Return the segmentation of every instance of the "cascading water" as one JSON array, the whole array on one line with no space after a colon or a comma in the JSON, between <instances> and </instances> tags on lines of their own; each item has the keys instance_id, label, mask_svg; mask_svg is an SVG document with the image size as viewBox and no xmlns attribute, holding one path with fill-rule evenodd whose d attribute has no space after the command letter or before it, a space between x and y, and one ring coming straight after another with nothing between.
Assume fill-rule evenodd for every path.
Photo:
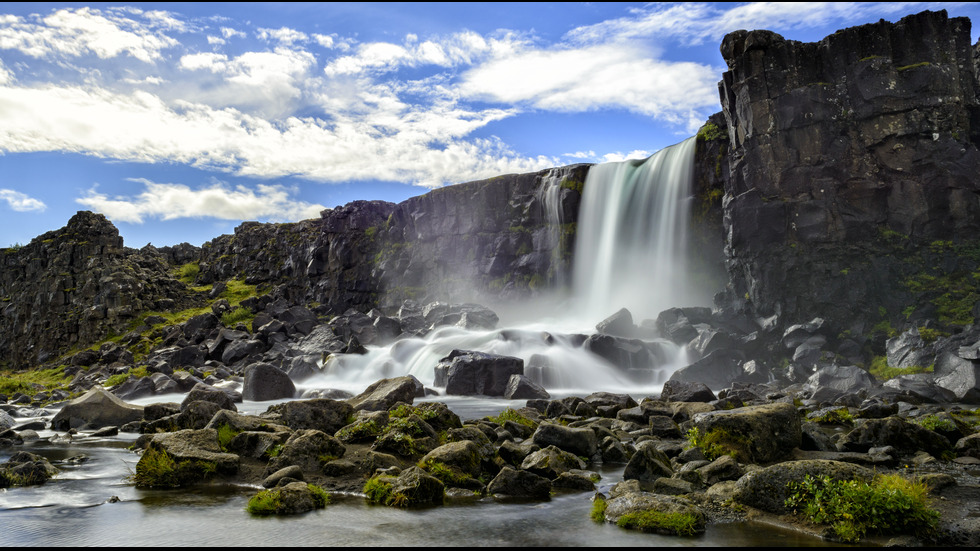
<instances>
[{"instance_id":1,"label":"cascading water","mask_svg":"<svg viewBox=\"0 0 980 551\"><path fill-rule=\"evenodd\" d=\"M367 354L330 357L322 375L304 382L302 388L336 388L357 393L380 378L411 374L428 386L434 381L434 366L454 349L471 350L523 358L526 374L552 392L590 393L598 390L631 393L657 393L670 372L686 364L682 350L667 341L656 343L657 369L648 369L640 378L584 349L571 334L591 333L595 324L622 307L649 319L670 306L690 306L685 257L695 139L691 138L659 152L644 161L599 164L590 169L585 184L578 224L571 297L562 307L550 309L562 313L562 319L540 319L511 328L486 331L476 331L442 326L422 338L401 339L389 347L370 348ZM559 204L562 175L556 168L543 180L541 199L558 244L564 222Z\"/></svg>"},{"instance_id":2,"label":"cascading water","mask_svg":"<svg viewBox=\"0 0 980 551\"><path fill-rule=\"evenodd\" d=\"M591 169L586 180L580 214L573 277L573 295L589 319L602 319L625 305L638 318L653 318L668 307L692 305L694 301L687 284L689 277L686 260L695 141L693 137L674 146L664 149L645 160L600 164Z\"/></svg>"}]
</instances>

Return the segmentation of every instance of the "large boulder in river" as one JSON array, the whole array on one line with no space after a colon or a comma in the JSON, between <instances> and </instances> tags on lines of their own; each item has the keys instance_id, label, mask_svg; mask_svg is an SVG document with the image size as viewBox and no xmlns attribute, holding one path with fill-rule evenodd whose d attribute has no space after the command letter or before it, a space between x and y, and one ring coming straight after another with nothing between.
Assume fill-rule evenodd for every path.
<instances>
[{"instance_id":1,"label":"large boulder in river","mask_svg":"<svg viewBox=\"0 0 980 551\"><path fill-rule=\"evenodd\" d=\"M63 431L73 428L98 428L108 426L120 426L130 422L139 421L143 418L143 407L126 403L102 388L97 386L65 405L54 417L51 422L51 429Z\"/></svg>"},{"instance_id":2,"label":"large boulder in river","mask_svg":"<svg viewBox=\"0 0 980 551\"><path fill-rule=\"evenodd\" d=\"M355 408L349 403L345 401L326 399L312 399L308 400L293 400L271 406L267 409L266 417L277 418L279 423L295 430L314 429L332 435L345 426L349 424L349 419L353 414Z\"/></svg>"},{"instance_id":3,"label":"large boulder in river","mask_svg":"<svg viewBox=\"0 0 980 551\"><path fill-rule=\"evenodd\" d=\"M678 536L692 536L704 533L707 525L707 517L700 509L685 499L675 496L662 495L639 491L625 491L607 500L603 518L607 522L620 525L625 528L652 532L665 535ZM655 517L674 518L682 515L692 520L690 524L664 522L660 523L655 522L645 523L634 519Z\"/></svg>"},{"instance_id":4,"label":"large boulder in river","mask_svg":"<svg viewBox=\"0 0 980 551\"><path fill-rule=\"evenodd\" d=\"M238 472L240 459L238 455L224 452L218 442L218 431L213 429L187 430L155 434L136 465L135 484L139 487L150 487L159 488L178 487L201 482L216 474L225 475L232 475Z\"/></svg>"},{"instance_id":5,"label":"large boulder in river","mask_svg":"<svg viewBox=\"0 0 980 551\"><path fill-rule=\"evenodd\" d=\"M473 351L453 350L449 355L443 358L435 368L435 379L434 386L446 388L446 393L453 395L471 395L504 396L511 376L524 374L524 361L519 358Z\"/></svg>"},{"instance_id":6,"label":"large boulder in river","mask_svg":"<svg viewBox=\"0 0 980 551\"><path fill-rule=\"evenodd\" d=\"M552 445L581 457L591 459L598 449L598 439L594 431L589 428L575 428L553 423L541 422L530 439L537 445L544 448Z\"/></svg>"},{"instance_id":7,"label":"large boulder in river","mask_svg":"<svg viewBox=\"0 0 980 551\"><path fill-rule=\"evenodd\" d=\"M552 488L552 483L549 479L529 471L515 469L506 465L487 486L487 492L491 495L498 497L524 498L549 500Z\"/></svg>"},{"instance_id":8,"label":"large boulder in river","mask_svg":"<svg viewBox=\"0 0 980 551\"><path fill-rule=\"evenodd\" d=\"M244 400L265 401L294 397L297 389L287 373L270 364L261 362L248 365L245 369L242 393Z\"/></svg>"},{"instance_id":9,"label":"large boulder in river","mask_svg":"<svg viewBox=\"0 0 980 551\"><path fill-rule=\"evenodd\" d=\"M380 380L372 384L363 392L347 401L355 410L378 411L386 410L396 403L401 402L412 404L417 393L417 389L420 383L415 377L409 375L393 378Z\"/></svg>"}]
</instances>

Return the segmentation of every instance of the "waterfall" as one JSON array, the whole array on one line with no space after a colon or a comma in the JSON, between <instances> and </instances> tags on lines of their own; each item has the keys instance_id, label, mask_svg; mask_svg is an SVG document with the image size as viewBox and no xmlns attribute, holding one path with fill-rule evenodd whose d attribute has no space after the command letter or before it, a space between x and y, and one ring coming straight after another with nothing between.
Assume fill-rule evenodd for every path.
<instances>
[{"instance_id":1,"label":"waterfall","mask_svg":"<svg viewBox=\"0 0 980 551\"><path fill-rule=\"evenodd\" d=\"M687 250L686 231L690 219L691 187L695 139L691 138L640 161L601 164L591 167L586 179L578 221L572 277L572 297L560 306L541 307L537 320L502 329L477 331L442 326L422 338L402 339L387 347L369 347L368 354L332 356L324 366L324 375L304 383L301 388L336 388L357 392L380 378L411 374L428 386L434 381L434 366L455 348L519 357L525 360L525 374L552 392L588 393L596 391L657 393L671 372L687 363L682 349L665 340L648 345L656 366L637 373L611 363L584 349L574 333L591 333L596 323L624 306L638 319L652 318L668 307L692 305L684 257ZM543 177L539 200L558 248L566 225L560 202L565 173L557 168Z\"/></svg>"},{"instance_id":2,"label":"waterfall","mask_svg":"<svg viewBox=\"0 0 980 551\"><path fill-rule=\"evenodd\" d=\"M582 314L600 320L623 307L628 308L636 318L652 318L669 307L693 305L697 301L687 282L689 278L685 258L688 250L687 231L690 221L691 184L693 177L695 141L693 137L676 145L666 148L646 159L596 165L588 172L579 217L573 269L573 293Z\"/></svg>"}]
</instances>

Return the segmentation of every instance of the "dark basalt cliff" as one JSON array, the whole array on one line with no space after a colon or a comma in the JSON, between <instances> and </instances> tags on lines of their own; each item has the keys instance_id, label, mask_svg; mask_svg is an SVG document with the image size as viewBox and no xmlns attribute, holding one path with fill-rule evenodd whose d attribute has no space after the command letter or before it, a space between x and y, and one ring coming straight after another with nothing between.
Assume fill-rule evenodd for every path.
<instances>
[{"instance_id":1,"label":"dark basalt cliff","mask_svg":"<svg viewBox=\"0 0 980 551\"><path fill-rule=\"evenodd\" d=\"M793 42L769 31L736 31L725 38L720 48L729 68L719 86L724 115L728 122L731 150L724 211L730 288L727 304L760 317L776 316L781 326L822 316L838 330L857 334L904 323L940 322L945 328L974 322L975 283L970 276L978 269L980 228L980 166L977 83L969 19L947 17L946 12L923 12L894 23L882 22L842 30L816 43Z\"/></svg>"},{"instance_id":2,"label":"dark basalt cliff","mask_svg":"<svg viewBox=\"0 0 980 551\"><path fill-rule=\"evenodd\" d=\"M22 368L49 361L72 348L84 347L122 331L140 312L173 310L185 306L189 301L185 286L173 278L171 267L163 255L151 247L138 251L125 248L116 228L102 215L79 211L64 228L43 234L21 248L0 250L0 365Z\"/></svg>"},{"instance_id":3,"label":"dark basalt cliff","mask_svg":"<svg viewBox=\"0 0 980 551\"><path fill-rule=\"evenodd\" d=\"M526 296L542 290L556 279L556 274L567 272L582 185L589 165L576 165L537 173L509 175L441 188L397 204L376 201L357 201L323 212L320 219L291 224L243 223L232 236L222 236L204 245L200 253L200 284L244 276L247 283L280 285L278 292L294 304L317 304L320 311L341 313L351 307L364 311L374 307L398 307L404 299L493 302L508 297ZM548 223L542 196L545 185L558 185L559 204L567 224L563 227Z\"/></svg>"}]
</instances>

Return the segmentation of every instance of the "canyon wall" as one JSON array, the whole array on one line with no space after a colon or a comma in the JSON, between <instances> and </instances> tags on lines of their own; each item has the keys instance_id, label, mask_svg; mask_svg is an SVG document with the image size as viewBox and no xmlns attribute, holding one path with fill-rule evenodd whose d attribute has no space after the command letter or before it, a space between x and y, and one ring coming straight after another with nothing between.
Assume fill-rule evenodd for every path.
<instances>
[{"instance_id":1,"label":"canyon wall","mask_svg":"<svg viewBox=\"0 0 980 551\"><path fill-rule=\"evenodd\" d=\"M768 31L737 31L726 36L720 48L729 68L719 86L731 146L724 211L729 282L727 306L784 325L822 316L838 331L856 335L909 323L937 323L945 330L974 321L978 239L980 227L980 168L977 79L968 18L948 18L945 12L924 12L893 23L882 22L841 30L816 43L795 42Z\"/></svg>"}]
</instances>

